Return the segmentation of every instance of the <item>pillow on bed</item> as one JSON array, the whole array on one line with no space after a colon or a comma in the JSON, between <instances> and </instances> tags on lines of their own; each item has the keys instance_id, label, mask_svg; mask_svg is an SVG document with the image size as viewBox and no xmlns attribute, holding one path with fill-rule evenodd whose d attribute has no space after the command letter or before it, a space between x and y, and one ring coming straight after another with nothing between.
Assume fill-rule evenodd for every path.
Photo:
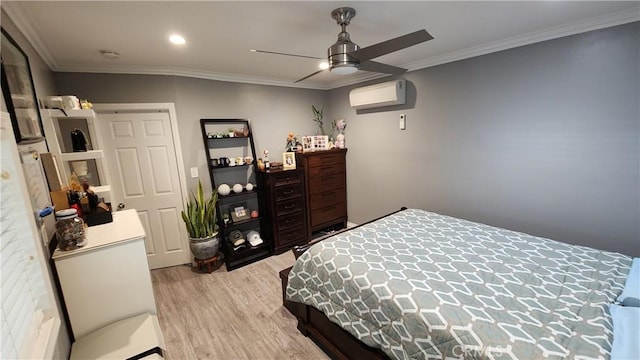
<instances>
[{"instance_id":1,"label":"pillow on bed","mask_svg":"<svg viewBox=\"0 0 640 360\"><path fill-rule=\"evenodd\" d=\"M640 355L640 342L637 340L640 339L640 308L634 307L627 307L611 304L610 311L613 322L613 341L611 353L611 360L624 359L637 359Z\"/></svg>"},{"instance_id":2,"label":"pillow on bed","mask_svg":"<svg viewBox=\"0 0 640 360\"><path fill-rule=\"evenodd\" d=\"M629 306L640 307L640 258L634 258L632 262L631 268L628 276L626 280L624 289L621 295L617 299L618 302L622 303L623 306Z\"/></svg>"}]
</instances>

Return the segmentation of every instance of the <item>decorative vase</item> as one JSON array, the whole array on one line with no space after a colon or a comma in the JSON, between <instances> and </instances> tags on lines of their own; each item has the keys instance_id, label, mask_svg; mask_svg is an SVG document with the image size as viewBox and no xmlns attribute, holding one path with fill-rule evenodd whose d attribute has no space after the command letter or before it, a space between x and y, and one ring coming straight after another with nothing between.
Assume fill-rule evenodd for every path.
<instances>
[{"instance_id":1,"label":"decorative vase","mask_svg":"<svg viewBox=\"0 0 640 360\"><path fill-rule=\"evenodd\" d=\"M190 238L190 249L192 253L197 260L204 260L209 259L215 256L218 252L220 243L218 235L218 231L210 237L204 238Z\"/></svg>"}]
</instances>

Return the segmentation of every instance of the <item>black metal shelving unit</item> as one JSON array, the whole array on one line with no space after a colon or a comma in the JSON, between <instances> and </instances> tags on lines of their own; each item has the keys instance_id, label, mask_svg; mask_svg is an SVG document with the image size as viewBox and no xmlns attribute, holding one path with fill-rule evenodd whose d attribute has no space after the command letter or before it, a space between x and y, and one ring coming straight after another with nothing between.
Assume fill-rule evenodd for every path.
<instances>
[{"instance_id":1,"label":"black metal shelving unit","mask_svg":"<svg viewBox=\"0 0 640 360\"><path fill-rule=\"evenodd\" d=\"M201 119L200 122L204 146L212 188L217 189L219 185L225 183L232 187L237 183L244 185L250 182L256 186L253 190L248 191L244 189L239 193L232 192L228 195L218 195L217 214L221 238L221 248L224 254L226 267L230 271L267 257L273 253L272 242L269 238L268 231L260 231L268 228L265 223L266 217L259 213L258 217L232 222L225 222L223 214L228 214L239 204L245 205L248 213L254 210L260 211L264 207L260 204L262 197L260 193L261 189L257 188L257 167L255 146L249 120L243 119ZM215 165L213 160L222 157L232 158L241 157L251 157L253 160L251 164L228 166ZM245 247L235 248L229 240L229 234L235 230L242 231L245 241ZM249 244L246 234L253 229L260 233L263 243L254 247ZM228 129L248 129L248 134L240 136L228 137Z\"/></svg>"}]
</instances>

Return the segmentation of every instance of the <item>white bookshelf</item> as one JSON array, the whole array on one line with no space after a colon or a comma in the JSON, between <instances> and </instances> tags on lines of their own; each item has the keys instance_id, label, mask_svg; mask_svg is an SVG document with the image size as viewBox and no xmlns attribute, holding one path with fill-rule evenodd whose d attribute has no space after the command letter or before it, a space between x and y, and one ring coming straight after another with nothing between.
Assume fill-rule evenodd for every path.
<instances>
[{"instance_id":1,"label":"white bookshelf","mask_svg":"<svg viewBox=\"0 0 640 360\"><path fill-rule=\"evenodd\" d=\"M97 173L100 180L100 184L92 187L99 196L104 198L109 203L111 190L108 173L104 159L104 153L102 149L102 138L96 123L97 119L96 113L92 109L72 110L47 109L43 111L43 125L46 139L50 152L56 161L60 177L63 183L68 184L73 170L70 162L76 161L91 160L95 161ZM81 152L73 152L64 148L64 136L70 137L70 134L63 134L61 130L61 124L66 121L77 120L79 119L86 123L88 131L88 137L93 149Z\"/></svg>"}]
</instances>

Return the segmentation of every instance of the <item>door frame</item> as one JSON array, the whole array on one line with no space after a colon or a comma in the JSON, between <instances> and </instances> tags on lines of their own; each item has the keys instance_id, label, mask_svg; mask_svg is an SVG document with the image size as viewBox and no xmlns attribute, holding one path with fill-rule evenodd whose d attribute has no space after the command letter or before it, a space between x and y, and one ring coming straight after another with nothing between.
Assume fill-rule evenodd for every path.
<instances>
[{"instance_id":1,"label":"door frame","mask_svg":"<svg viewBox=\"0 0 640 360\"><path fill-rule=\"evenodd\" d=\"M98 122L100 114L113 113L137 113L160 112L168 112L177 163L178 171L178 178L180 183L179 188L182 201L178 205L178 210L184 210L184 200L187 193L188 195L186 172L185 170L178 127L178 121L174 103L93 103L93 110L98 114ZM105 168L108 179L113 179L110 169ZM187 238L187 248L188 250L188 235ZM99 139L102 141L106 141L106 139Z\"/></svg>"}]
</instances>

